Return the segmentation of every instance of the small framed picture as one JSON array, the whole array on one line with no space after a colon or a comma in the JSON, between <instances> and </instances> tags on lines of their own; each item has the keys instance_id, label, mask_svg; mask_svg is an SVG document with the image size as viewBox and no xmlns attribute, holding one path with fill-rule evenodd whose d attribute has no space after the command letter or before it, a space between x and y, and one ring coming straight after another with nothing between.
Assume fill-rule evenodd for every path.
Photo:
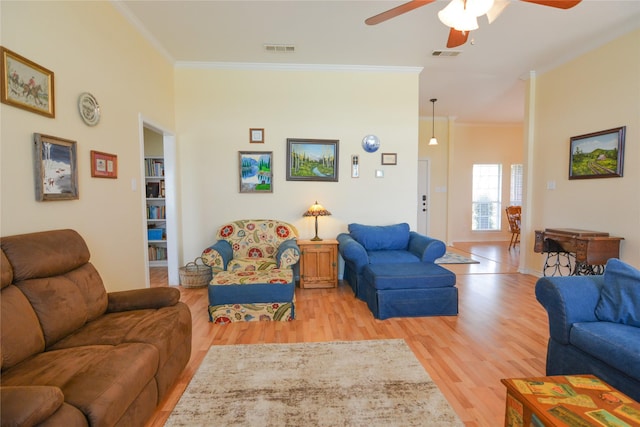
<instances>
[{"instance_id":1,"label":"small framed picture","mask_svg":"<svg viewBox=\"0 0 640 427\"><path fill-rule=\"evenodd\" d=\"M250 131L250 143L264 143L264 129L262 128L251 128Z\"/></svg>"},{"instance_id":2,"label":"small framed picture","mask_svg":"<svg viewBox=\"0 0 640 427\"><path fill-rule=\"evenodd\" d=\"M95 151L90 151L91 159L91 176L99 178L110 178L117 179L117 155Z\"/></svg>"},{"instance_id":3,"label":"small framed picture","mask_svg":"<svg viewBox=\"0 0 640 427\"><path fill-rule=\"evenodd\" d=\"M381 164L384 165L397 165L397 153L382 153L381 156Z\"/></svg>"},{"instance_id":4,"label":"small framed picture","mask_svg":"<svg viewBox=\"0 0 640 427\"><path fill-rule=\"evenodd\" d=\"M272 172L272 166L273 152L251 151L239 151L239 193L273 193Z\"/></svg>"},{"instance_id":5,"label":"small framed picture","mask_svg":"<svg viewBox=\"0 0 640 427\"><path fill-rule=\"evenodd\" d=\"M76 149L76 142L52 136L36 133L34 137L34 142L36 186L36 201L74 200L79 198Z\"/></svg>"}]
</instances>

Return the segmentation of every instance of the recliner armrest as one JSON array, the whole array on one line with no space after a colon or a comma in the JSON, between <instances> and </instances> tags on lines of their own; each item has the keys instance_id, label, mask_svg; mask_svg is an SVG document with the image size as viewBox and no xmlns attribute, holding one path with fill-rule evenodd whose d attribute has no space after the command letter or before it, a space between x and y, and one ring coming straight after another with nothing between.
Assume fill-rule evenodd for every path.
<instances>
[{"instance_id":1,"label":"recliner armrest","mask_svg":"<svg viewBox=\"0 0 640 427\"><path fill-rule=\"evenodd\" d=\"M107 312L119 312L144 309L157 309L176 305L179 301L180 297L180 292L177 288L164 287L159 288L151 288L137 289L125 291L111 292L107 294L108 300Z\"/></svg>"},{"instance_id":2,"label":"recliner armrest","mask_svg":"<svg viewBox=\"0 0 640 427\"><path fill-rule=\"evenodd\" d=\"M364 247L347 233L340 233L337 237L339 244L338 249L340 254L346 262L349 262L354 265L356 272L360 272L365 266L369 264L369 257Z\"/></svg>"},{"instance_id":3,"label":"recliner armrest","mask_svg":"<svg viewBox=\"0 0 640 427\"><path fill-rule=\"evenodd\" d=\"M445 255L446 251L446 246L444 242L440 240L423 235L411 230L409 240L409 251L421 259L422 262L433 262L437 259Z\"/></svg>"},{"instance_id":4,"label":"recliner armrest","mask_svg":"<svg viewBox=\"0 0 640 427\"><path fill-rule=\"evenodd\" d=\"M203 251L201 257L205 265L207 265L211 267L214 274L218 272L226 270L228 264L233 258L233 250L231 244L225 240L218 240L217 242Z\"/></svg>"},{"instance_id":5,"label":"recliner armrest","mask_svg":"<svg viewBox=\"0 0 640 427\"><path fill-rule=\"evenodd\" d=\"M60 388L53 386L0 386L1 426L31 426L40 424L46 420L51 416L61 407L64 402L64 396Z\"/></svg>"},{"instance_id":6,"label":"recliner armrest","mask_svg":"<svg viewBox=\"0 0 640 427\"><path fill-rule=\"evenodd\" d=\"M548 313L550 337L563 344L568 344L571 327L574 323L583 322L598 322L595 312L604 282L603 276L567 276L565 277L542 277L537 280L535 288L536 298Z\"/></svg>"},{"instance_id":7,"label":"recliner armrest","mask_svg":"<svg viewBox=\"0 0 640 427\"><path fill-rule=\"evenodd\" d=\"M290 267L296 264L300 258L300 249L295 240L291 239L282 242L279 246L276 255L276 259L278 268L285 268Z\"/></svg>"}]
</instances>

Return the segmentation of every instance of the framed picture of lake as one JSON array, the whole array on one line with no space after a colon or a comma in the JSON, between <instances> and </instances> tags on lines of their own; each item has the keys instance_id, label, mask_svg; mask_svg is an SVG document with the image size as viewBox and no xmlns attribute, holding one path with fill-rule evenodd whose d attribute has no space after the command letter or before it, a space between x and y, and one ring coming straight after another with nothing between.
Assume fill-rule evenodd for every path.
<instances>
[{"instance_id":1,"label":"framed picture of lake","mask_svg":"<svg viewBox=\"0 0 640 427\"><path fill-rule=\"evenodd\" d=\"M291 181L338 181L338 161L339 157L338 146L339 140L303 139L287 138L287 171L286 180Z\"/></svg>"},{"instance_id":2,"label":"framed picture of lake","mask_svg":"<svg viewBox=\"0 0 640 427\"><path fill-rule=\"evenodd\" d=\"M78 189L77 159L76 152L76 142L52 136L36 133L34 137L35 153L35 176L36 201L74 200L79 198Z\"/></svg>"},{"instance_id":3,"label":"framed picture of lake","mask_svg":"<svg viewBox=\"0 0 640 427\"><path fill-rule=\"evenodd\" d=\"M272 152L254 151L239 151L239 189L240 193L273 193L272 173L273 163L272 164L273 156Z\"/></svg>"},{"instance_id":4,"label":"framed picture of lake","mask_svg":"<svg viewBox=\"0 0 640 427\"><path fill-rule=\"evenodd\" d=\"M569 180L578 179L623 177L624 146L626 126L615 128L573 137L570 138L570 153Z\"/></svg>"}]
</instances>

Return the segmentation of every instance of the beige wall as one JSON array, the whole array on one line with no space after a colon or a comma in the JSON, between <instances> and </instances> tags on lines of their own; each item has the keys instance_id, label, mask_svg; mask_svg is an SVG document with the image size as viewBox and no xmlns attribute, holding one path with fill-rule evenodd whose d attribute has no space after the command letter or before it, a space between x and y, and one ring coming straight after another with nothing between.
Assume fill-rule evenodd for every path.
<instances>
[{"instance_id":1,"label":"beige wall","mask_svg":"<svg viewBox=\"0 0 640 427\"><path fill-rule=\"evenodd\" d=\"M319 218L319 237L334 238L352 222L379 224L407 222L415 229L417 204L418 72L379 71L381 72L298 69L294 70L190 68L176 69L176 116L181 183L184 259L192 259L213 242L216 229L226 221L245 218L279 218L297 226L302 238L314 237L314 219L302 217L302 213L316 200L332 212L332 216ZM303 182L286 180L286 138L339 139L339 182ZM247 194L238 192L238 151L272 151L274 172L273 194ZM376 134L381 140L381 148L375 153L366 153L360 143L366 134ZM265 128L265 144L249 144L249 128ZM381 152L397 152L398 166L381 166ZM350 178L350 159L353 154L360 155L360 178ZM384 170L384 178L375 178L375 169Z\"/></svg>"},{"instance_id":2,"label":"beige wall","mask_svg":"<svg viewBox=\"0 0 640 427\"><path fill-rule=\"evenodd\" d=\"M532 120L532 137L527 148L530 158L529 179L530 203L525 213L530 219L526 221L526 270L539 273L544 261L541 255L532 253L534 230L549 227L567 227L608 232L612 235L626 238L621 245L620 259L640 267L640 144L640 70L640 31L635 31L536 78L531 82L533 103ZM613 128L626 125L626 137L623 178L568 180L570 137ZM547 182L555 182L556 190L547 190Z\"/></svg>"},{"instance_id":3,"label":"beige wall","mask_svg":"<svg viewBox=\"0 0 640 427\"><path fill-rule=\"evenodd\" d=\"M55 72L56 118L52 119L0 103L1 137L1 209L0 233L6 235L60 228L74 228L84 236L92 253L92 261L101 273L108 291L146 287L143 195L140 181L142 165L139 124L139 113L168 128L173 127L173 68L114 8L110 2L39 2L1 1L0 5L1 25L1 45ZM34 131L76 141L79 181L79 201L35 202L32 141ZM99 179L90 177L90 149L118 155L118 179ZM84 91L92 92L100 104L103 118L96 127L88 127L82 122L77 109L77 97Z\"/></svg>"}]
</instances>

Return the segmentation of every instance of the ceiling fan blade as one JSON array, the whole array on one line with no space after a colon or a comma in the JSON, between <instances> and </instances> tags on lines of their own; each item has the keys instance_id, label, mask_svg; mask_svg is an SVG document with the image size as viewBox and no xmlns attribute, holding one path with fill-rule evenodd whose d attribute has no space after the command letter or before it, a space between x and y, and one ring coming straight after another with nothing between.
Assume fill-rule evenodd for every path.
<instances>
[{"instance_id":1,"label":"ceiling fan blade","mask_svg":"<svg viewBox=\"0 0 640 427\"><path fill-rule=\"evenodd\" d=\"M468 31L464 32L451 28L450 31L449 36L446 47L451 48L457 47L463 45L467 41L469 33Z\"/></svg>"},{"instance_id":2,"label":"ceiling fan blade","mask_svg":"<svg viewBox=\"0 0 640 427\"><path fill-rule=\"evenodd\" d=\"M383 22L400 15L433 2L437 0L413 0L376 15L369 18L364 21L368 25L375 25Z\"/></svg>"},{"instance_id":3,"label":"ceiling fan blade","mask_svg":"<svg viewBox=\"0 0 640 427\"><path fill-rule=\"evenodd\" d=\"M563 9L567 9L571 8L575 6L581 2L581 0L521 0L523 1L536 4L553 7Z\"/></svg>"}]
</instances>

